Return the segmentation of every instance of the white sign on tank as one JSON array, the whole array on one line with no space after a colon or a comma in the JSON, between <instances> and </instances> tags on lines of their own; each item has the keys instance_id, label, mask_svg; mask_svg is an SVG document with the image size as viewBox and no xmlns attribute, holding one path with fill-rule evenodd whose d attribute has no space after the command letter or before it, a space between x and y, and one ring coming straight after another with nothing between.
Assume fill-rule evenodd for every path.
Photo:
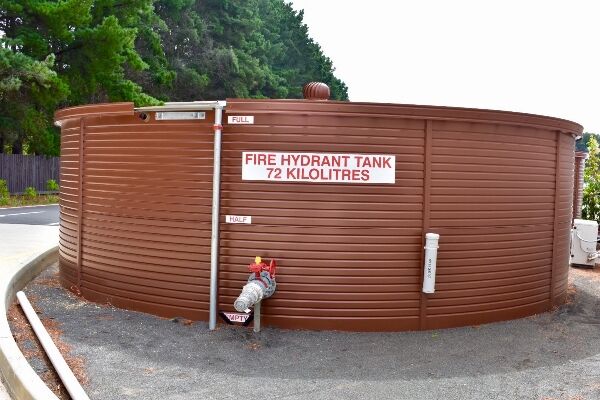
<instances>
[{"instance_id":1,"label":"white sign on tank","mask_svg":"<svg viewBox=\"0 0 600 400\"><path fill-rule=\"evenodd\" d=\"M339 153L295 153L260 151L242 152L242 180L253 180L291 182L317 182L363 184L395 184L395 155L367 154Z\"/></svg>"}]
</instances>

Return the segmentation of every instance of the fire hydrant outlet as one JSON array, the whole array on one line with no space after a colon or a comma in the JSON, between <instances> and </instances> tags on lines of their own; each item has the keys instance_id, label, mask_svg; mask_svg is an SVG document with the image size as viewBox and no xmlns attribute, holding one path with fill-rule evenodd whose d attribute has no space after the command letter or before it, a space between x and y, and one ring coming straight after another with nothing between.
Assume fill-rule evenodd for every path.
<instances>
[{"instance_id":1,"label":"fire hydrant outlet","mask_svg":"<svg viewBox=\"0 0 600 400\"><path fill-rule=\"evenodd\" d=\"M273 260L269 266L262 262L261 258L257 257L254 263L247 268L253 273L249 276L247 284L243 288L241 293L234 303L234 308L239 312L249 312L250 308L260 301L273 295L276 289L275 273L275 263Z\"/></svg>"},{"instance_id":2,"label":"fire hydrant outlet","mask_svg":"<svg viewBox=\"0 0 600 400\"><path fill-rule=\"evenodd\" d=\"M251 307L259 301L261 301L264 297L264 286L254 281L249 283L244 286L240 295L234 303L234 308L239 312L249 312L250 307Z\"/></svg>"}]
</instances>

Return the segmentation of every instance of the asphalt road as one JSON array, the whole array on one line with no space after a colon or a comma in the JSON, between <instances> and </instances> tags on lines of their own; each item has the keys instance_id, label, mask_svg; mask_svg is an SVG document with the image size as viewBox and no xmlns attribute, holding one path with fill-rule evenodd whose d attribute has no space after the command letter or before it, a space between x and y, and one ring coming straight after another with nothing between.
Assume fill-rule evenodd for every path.
<instances>
[{"instance_id":1,"label":"asphalt road","mask_svg":"<svg viewBox=\"0 0 600 400\"><path fill-rule=\"evenodd\" d=\"M12 224L35 225L59 226L59 205L42 205L40 206L17 207L11 208L0 208L0 224Z\"/></svg>"}]
</instances>

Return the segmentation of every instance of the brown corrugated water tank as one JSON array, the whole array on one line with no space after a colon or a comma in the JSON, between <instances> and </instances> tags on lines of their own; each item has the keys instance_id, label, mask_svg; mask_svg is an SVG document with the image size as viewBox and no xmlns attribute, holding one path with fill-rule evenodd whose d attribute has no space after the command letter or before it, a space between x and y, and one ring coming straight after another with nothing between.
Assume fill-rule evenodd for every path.
<instances>
[{"instance_id":1,"label":"brown corrugated water tank","mask_svg":"<svg viewBox=\"0 0 600 400\"><path fill-rule=\"evenodd\" d=\"M219 311L233 311L233 303L248 276L247 266L257 255L278 261L277 292L262 305L263 324L287 328L371 331L394 331L451 327L510 319L546 311L563 302L567 293L568 252L573 196L575 137L583 131L579 124L556 118L510 112L425 106L298 100L228 100L224 110L220 201ZM169 317L178 316L195 320L208 319L209 293L214 111L206 111L202 119L159 119L154 111L140 113L129 103L88 105L59 111L55 118L62 127L60 261L61 284L90 300ZM395 156L391 182L360 175L340 183L293 180L242 179L243 152L288 154L304 153ZM435 294L422 294L424 235L429 232L440 234ZM226 215L249 216L252 224L226 224Z\"/></svg>"}]
</instances>

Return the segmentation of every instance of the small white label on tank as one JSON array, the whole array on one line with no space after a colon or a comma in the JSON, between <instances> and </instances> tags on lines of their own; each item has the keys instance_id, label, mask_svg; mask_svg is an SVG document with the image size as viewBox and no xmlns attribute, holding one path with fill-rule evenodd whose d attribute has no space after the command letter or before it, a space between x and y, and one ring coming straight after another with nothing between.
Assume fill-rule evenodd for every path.
<instances>
[{"instance_id":1,"label":"small white label on tank","mask_svg":"<svg viewBox=\"0 0 600 400\"><path fill-rule=\"evenodd\" d=\"M156 112L156 120L188 120L205 119L206 117L206 112L200 112L184 111L182 112Z\"/></svg>"},{"instance_id":2,"label":"small white label on tank","mask_svg":"<svg viewBox=\"0 0 600 400\"><path fill-rule=\"evenodd\" d=\"M235 313L223 312L223 313L227 318L230 322L234 322L245 323L248 319L250 316L247 314Z\"/></svg>"},{"instance_id":3,"label":"small white label on tank","mask_svg":"<svg viewBox=\"0 0 600 400\"><path fill-rule=\"evenodd\" d=\"M251 216L244 216L230 215L226 215L226 223L239 224L251 224Z\"/></svg>"},{"instance_id":4,"label":"small white label on tank","mask_svg":"<svg viewBox=\"0 0 600 400\"><path fill-rule=\"evenodd\" d=\"M254 116L228 116L228 123L231 124L254 124Z\"/></svg>"}]
</instances>

